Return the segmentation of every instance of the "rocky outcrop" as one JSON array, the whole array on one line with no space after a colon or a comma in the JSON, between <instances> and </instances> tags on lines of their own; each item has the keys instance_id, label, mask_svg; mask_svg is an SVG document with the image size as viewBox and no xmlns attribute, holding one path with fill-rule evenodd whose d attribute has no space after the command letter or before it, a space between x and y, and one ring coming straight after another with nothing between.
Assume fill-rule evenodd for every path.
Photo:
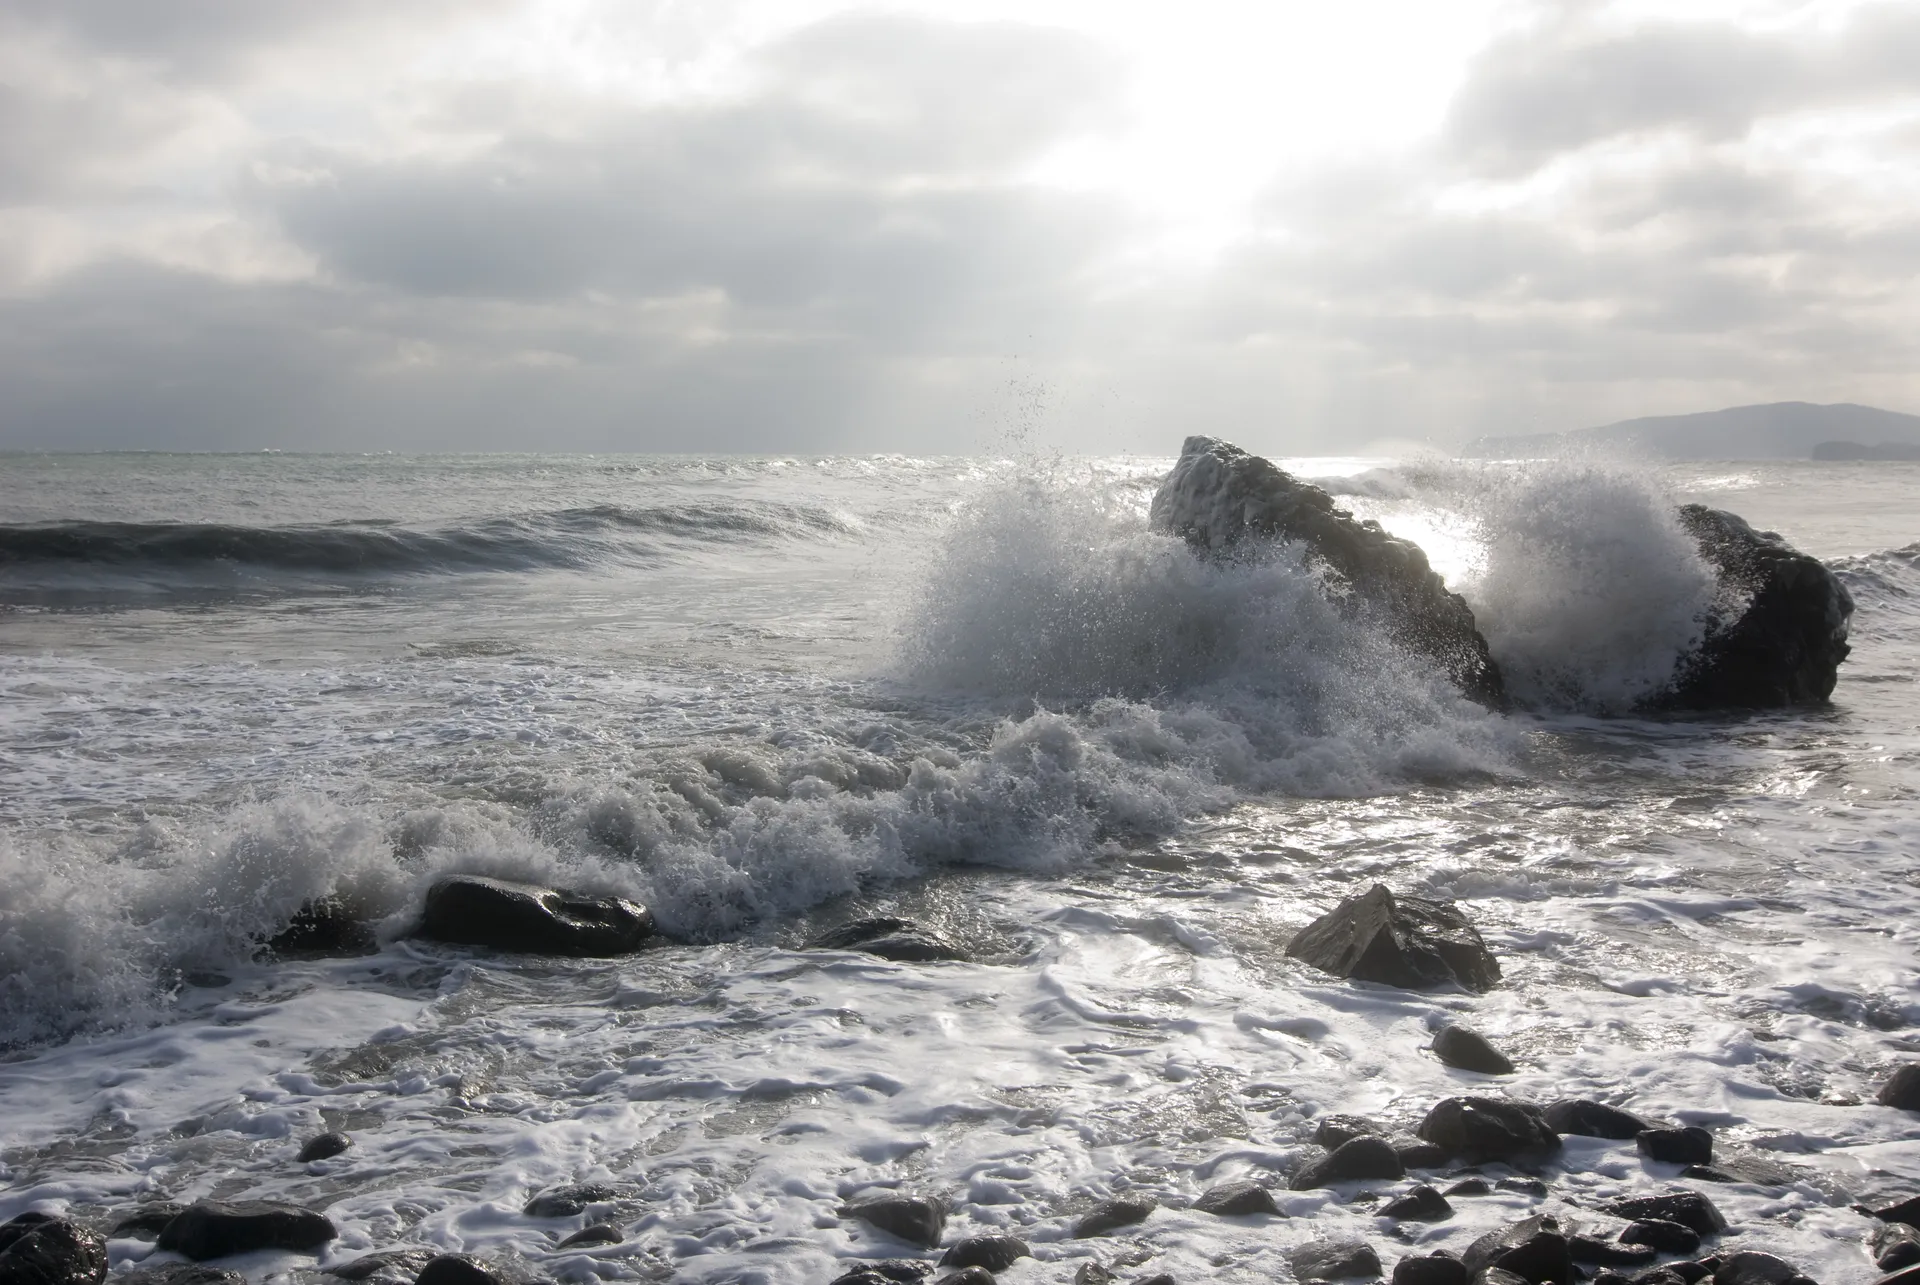
<instances>
[{"instance_id":1,"label":"rocky outcrop","mask_svg":"<svg viewBox=\"0 0 1920 1285\"><path fill-rule=\"evenodd\" d=\"M170 1221L157 1239L157 1248L178 1253L197 1262L262 1249L279 1249L314 1253L338 1234L327 1217L295 1205L272 1201L198 1201Z\"/></svg>"},{"instance_id":2,"label":"rocky outcrop","mask_svg":"<svg viewBox=\"0 0 1920 1285\"><path fill-rule=\"evenodd\" d=\"M1385 532L1376 522L1356 520L1324 491L1255 456L1217 439L1197 435L1186 440L1180 458L1154 496L1149 517L1154 529L1183 537L1194 550L1216 557L1233 557L1261 543L1295 541L1347 591L1354 608L1375 614L1396 642L1431 659L1471 698L1497 708L1506 700L1500 673L1464 599L1448 591L1419 546Z\"/></svg>"},{"instance_id":3,"label":"rocky outcrop","mask_svg":"<svg viewBox=\"0 0 1920 1285\"><path fill-rule=\"evenodd\" d=\"M1475 928L1451 903L1411 897L1396 897L1383 885L1376 884L1362 895L1347 899L1294 935L1285 953L1333 975L1422 990L1454 983L1475 992L1488 990L1500 980L1500 967Z\"/></svg>"},{"instance_id":4,"label":"rocky outcrop","mask_svg":"<svg viewBox=\"0 0 1920 1285\"><path fill-rule=\"evenodd\" d=\"M0 1280L9 1285L99 1285L107 1275L108 1257L104 1243L96 1234L72 1221L27 1211L0 1225Z\"/></svg>"},{"instance_id":5,"label":"rocky outcrop","mask_svg":"<svg viewBox=\"0 0 1920 1285\"><path fill-rule=\"evenodd\" d=\"M1419 1126L1419 1136L1446 1148L1452 1154L1473 1163L1551 1153L1560 1149L1560 1138L1546 1123L1539 1107L1499 1098L1472 1096L1444 1098L1432 1108Z\"/></svg>"},{"instance_id":6,"label":"rocky outcrop","mask_svg":"<svg viewBox=\"0 0 1920 1285\"><path fill-rule=\"evenodd\" d=\"M645 907L618 897L584 895L476 875L456 875L438 881L428 892L419 935L448 943L483 946L508 951L582 957L609 957L638 951L654 931L654 917Z\"/></svg>"},{"instance_id":7,"label":"rocky outcrop","mask_svg":"<svg viewBox=\"0 0 1920 1285\"><path fill-rule=\"evenodd\" d=\"M1735 606L1711 621L1699 649L1682 661L1668 690L1648 703L1657 708L1681 710L1770 708L1826 701L1835 686L1838 665L1848 656L1847 635L1854 603L1842 581L1820 561L1793 548L1777 533L1757 531L1737 515L1696 505L1684 505L1678 515Z\"/></svg>"},{"instance_id":8,"label":"rocky outcrop","mask_svg":"<svg viewBox=\"0 0 1920 1285\"><path fill-rule=\"evenodd\" d=\"M963 961L970 957L962 947L939 932L909 919L890 916L873 916L852 921L815 935L806 944L809 949L846 949L857 950L896 962Z\"/></svg>"}]
</instances>

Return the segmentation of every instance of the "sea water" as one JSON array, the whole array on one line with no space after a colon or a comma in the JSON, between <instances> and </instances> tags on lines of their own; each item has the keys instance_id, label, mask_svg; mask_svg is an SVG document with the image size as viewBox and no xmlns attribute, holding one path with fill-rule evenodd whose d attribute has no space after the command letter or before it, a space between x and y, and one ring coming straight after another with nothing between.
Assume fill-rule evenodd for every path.
<instances>
[{"instance_id":1,"label":"sea water","mask_svg":"<svg viewBox=\"0 0 1920 1285\"><path fill-rule=\"evenodd\" d=\"M1704 1186L1736 1226L1724 1246L1775 1251L1830 1285L1872 1278L1855 1198L1920 1189L1920 1118L1872 1104L1891 1067L1920 1056L1920 465L1782 463L1669 466L1290 460L1358 512L1418 541L1474 611L1524 708L1490 714L1343 612L1298 549L1221 567L1148 530L1144 512L1168 460L134 455L0 457L0 1219L33 1208L106 1224L141 1202L261 1195L324 1209L342 1233L318 1258L267 1251L237 1262L254 1280L297 1279L379 1248L460 1250L524 1278L824 1283L854 1261L912 1251L836 1211L847 1198L893 1189L949 1201L948 1237L1007 1230L1034 1248L1002 1281L1064 1281L1084 1259L1185 1280L1284 1280L1287 1251L1322 1236L1369 1238L1389 1264L1542 1209L1574 1212L1672 1179L1626 1145L1570 1137L1546 1197L1505 1189L1431 1225L1376 1219L1364 1187L1279 1193L1287 1219L1216 1219L1186 1207L1205 1186L1244 1176L1282 1185L1321 1115L1350 1111L1405 1129L1449 1093L1599 1098L1795 1165L1789 1187ZM1688 499L1731 509L1834 564L1858 601L1851 655L1829 707L1683 719L1632 716L1692 644L1720 591L1670 513ZM1501 959L1506 981L1489 995L1419 994L1329 979L1282 954L1298 927L1370 884L1458 901ZM409 937L426 886L460 870L633 896L655 910L667 941L622 961L524 959ZM968 944L971 961L907 964L802 946L819 927L881 911L919 918ZM378 926L380 950L358 958L272 962L258 948L306 903L332 896ZM525 1216L531 1194L584 1180L613 1185L620 1244L557 1250L585 1220ZM1501 1080L1443 1068L1426 1047L1448 1021L1479 1029L1520 1065ZM1116 1193L1160 1201L1148 1222L1113 1237L1073 1240L1074 1216ZM357 1141L334 1160L296 1164L299 1140L334 1127ZM112 1240L116 1272L140 1262L148 1242Z\"/></svg>"}]
</instances>

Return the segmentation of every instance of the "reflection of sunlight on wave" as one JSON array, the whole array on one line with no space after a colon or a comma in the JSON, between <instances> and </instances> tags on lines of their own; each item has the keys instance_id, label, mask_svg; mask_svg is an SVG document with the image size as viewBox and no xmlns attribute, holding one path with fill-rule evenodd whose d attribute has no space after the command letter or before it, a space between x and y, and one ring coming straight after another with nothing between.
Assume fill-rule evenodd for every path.
<instances>
[{"instance_id":1,"label":"reflection of sunlight on wave","mask_svg":"<svg viewBox=\"0 0 1920 1285\"><path fill-rule=\"evenodd\" d=\"M1412 541L1424 551L1432 568L1439 573L1450 589L1458 592L1462 585L1478 579L1487 569L1487 549L1477 534L1474 522L1465 515L1425 508L1382 512L1374 516L1390 534Z\"/></svg>"}]
</instances>

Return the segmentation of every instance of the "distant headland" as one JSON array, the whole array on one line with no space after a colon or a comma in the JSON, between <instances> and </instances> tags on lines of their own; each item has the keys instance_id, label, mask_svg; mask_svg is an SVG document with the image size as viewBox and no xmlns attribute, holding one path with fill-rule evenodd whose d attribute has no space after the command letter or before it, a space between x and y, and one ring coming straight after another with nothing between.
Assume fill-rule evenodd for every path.
<instances>
[{"instance_id":1,"label":"distant headland","mask_svg":"<svg viewBox=\"0 0 1920 1285\"><path fill-rule=\"evenodd\" d=\"M1463 449L1465 455L1483 458L1527 458L1583 453L1624 454L1670 460L1751 459L1920 460L1920 416L1849 403L1778 402L1690 414L1648 417L1568 432L1478 438Z\"/></svg>"}]
</instances>

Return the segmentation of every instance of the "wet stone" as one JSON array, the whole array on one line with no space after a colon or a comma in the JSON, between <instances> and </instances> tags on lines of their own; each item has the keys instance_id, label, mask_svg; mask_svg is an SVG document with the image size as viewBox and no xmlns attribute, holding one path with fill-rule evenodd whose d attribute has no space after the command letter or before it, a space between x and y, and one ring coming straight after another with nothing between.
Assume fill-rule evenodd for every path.
<instances>
[{"instance_id":1,"label":"wet stone","mask_svg":"<svg viewBox=\"0 0 1920 1285\"><path fill-rule=\"evenodd\" d=\"M1376 1252L1367 1242L1356 1240L1316 1242L1300 1247L1287 1256L1298 1281L1336 1280L1352 1278L1371 1278L1381 1276L1383 1269Z\"/></svg>"},{"instance_id":2,"label":"wet stone","mask_svg":"<svg viewBox=\"0 0 1920 1285\"><path fill-rule=\"evenodd\" d=\"M1896 1201L1882 1203L1872 1206L1859 1206L1860 1211L1882 1221L1903 1223L1920 1229L1920 1195Z\"/></svg>"},{"instance_id":3,"label":"wet stone","mask_svg":"<svg viewBox=\"0 0 1920 1285\"><path fill-rule=\"evenodd\" d=\"M206 1201L193 1204L167 1224L156 1241L157 1247L200 1262L267 1248L313 1253L338 1234L327 1217L295 1205L270 1201L245 1200L228 1202Z\"/></svg>"},{"instance_id":4,"label":"wet stone","mask_svg":"<svg viewBox=\"0 0 1920 1285\"><path fill-rule=\"evenodd\" d=\"M805 943L808 949L857 950L896 962L963 961L970 957L964 948L936 930L909 919L890 916L873 916L852 921L816 935Z\"/></svg>"},{"instance_id":5,"label":"wet stone","mask_svg":"<svg viewBox=\"0 0 1920 1285\"><path fill-rule=\"evenodd\" d=\"M1286 954L1336 976L1412 989L1457 985L1476 992L1490 990L1500 980L1500 966L1474 927L1452 903L1412 897L1396 897L1383 885L1376 884L1362 895L1349 898L1302 929L1286 946Z\"/></svg>"},{"instance_id":6,"label":"wet stone","mask_svg":"<svg viewBox=\"0 0 1920 1285\"><path fill-rule=\"evenodd\" d=\"M1875 1100L1881 1105L1908 1111L1920 1112L1920 1063L1909 1063L1898 1068L1879 1090Z\"/></svg>"},{"instance_id":7,"label":"wet stone","mask_svg":"<svg viewBox=\"0 0 1920 1285\"><path fill-rule=\"evenodd\" d=\"M1437 1033L1432 1044L1433 1052L1443 1064L1452 1068L1493 1075L1513 1074L1515 1068L1511 1060L1493 1046L1482 1036L1468 1028L1449 1024Z\"/></svg>"},{"instance_id":8,"label":"wet stone","mask_svg":"<svg viewBox=\"0 0 1920 1285\"><path fill-rule=\"evenodd\" d=\"M95 1233L69 1220L28 1211L0 1225L0 1281L10 1285L98 1285L106 1277L108 1258L104 1242Z\"/></svg>"},{"instance_id":9,"label":"wet stone","mask_svg":"<svg viewBox=\"0 0 1920 1285\"><path fill-rule=\"evenodd\" d=\"M1439 1221L1452 1217L1454 1210L1442 1194L1431 1185L1416 1185L1407 1192L1384 1205L1378 1212L1379 1216L1410 1221Z\"/></svg>"},{"instance_id":10,"label":"wet stone","mask_svg":"<svg viewBox=\"0 0 1920 1285\"><path fill-rule=\"evenodd\" d=\"M1692 1228L1676 1222L1659 1219L1641 1219L1631 1222L1617 1237L1622 1243L1646 1246L1662 1253L1691 1254L1697 1251L1701 1242L1701 1235Z\"/></svg>"},{"instance_id":11,"label":"wet stone","mask_svg":"<svg viewBox=\"0 0 1920 1285\"><path fill-rule=\"evenodd\" d=\"M421 1270L415 1281L415 1285L505 1285L504 1279L472 1257L465 1255L444 1254L432 1258Z\"/></svg>"},{"instance_id":12,"label":"wet stone","mask_svg":"<svg viewBox=\"0 0 1920 1285\"><path fill-rule=\"evenodd\" d=\"M933 1264L917 1260L891 1259L861 1264L835 1278L831 1285L914 1285L933 1272Z\"/></svg>"},{"instance_id":13,"label":"wet stone","mask_svg":"<svg viewBox=\"0 0 1920 1285\"><path fill-rule=\"evenodd\" d=\"M839 1209L840 1217L857 1219L900 1239L925 1249L931 1249L939 1244L946 1215L944 1202L917 1196L878 1196L850 1202Z\"/></svg>"},{"instance_id":14,"label":"wet stone","mask_svg":"<svg viewBox=\"0 0 1920 1285\"><path fill-rule=\"evenodd\" d=\"M1419 1136L1469 1161L1505 1160L1559 1150L1559 1137L1547 1124L1539 1107L1500 1098L1469 1096L1444 1098L1432 1107L1418 1129Z\"/></svg>"},{"instance_id":15,"label":"wet stone","mask_svg":"<svg viewBox=\"0 0 1920 1285\"><path fill-rule=\"evenodd\" d=\"M1570 1099L1553 1102L1542 1112L1549 1127L1561 1134L1602 1138L1612 1140L1629 1140L1654 1127L1648 1122L1624 1110L1588 1100Z\"/></svg>"},{"instance_id":16,"label":"wet stone","mask_svg":"<svg viewBox=\"0 0 1920 1285\"><path fill-rule=\"evenodd\" d=\"M432 1250L421 1248L408 1248L381 1251L361 1256L344 1263L323 1269L327 1274L349 1281L363 1281L375 1279L397 1279L412 1281L435 1255Z\"/></svg>"},{"instance_id":17,"label":"wet stone","mask_svg":"<svg viewBox=\"0 0 1920 1285\"><path fill-rule=\"evenodd\" d=\"M303 1163L327 1159L343 1153L353 1145L351 1137L345 1133L335 1131L320 1134L307 1141L296 1156L296 1160Z\"/></svg>"},{"instance_id":18,"label":"wet stone","mask_svg":"<svg viewBox=\"0 0 1920 1285\"><path fill-rule=\"evenodd\" d=\"M1548 1193L1548 1185L1543 1179L1529 1177L1499 1179L1495 1185L1497 1190L1515 1192L1543 1199Z\"/></svg>"},{"instance_id":19,"label":"wet stone","mask_svg":"<svg viewBox=\"0 0 1920 1285\"><path fill-rule=\"evenodd\" d=\"M1176 1278L1170 1273L1158 1273L1153 1275L1136 1279L1131 1285L1177 1285Z\"/></svg>"},{"instance_id":20,"label":"wet stone","mask_svg":"<svg viewBox=\"0 0 1920 1285\"><path fill-rule=\"evenodd\" d=\"M1608 1212L1630 1220L1653 1219L1676 1223L1689 1228L1704 1237L1717 1235L1727 1229L1726 1219L1705 1195L1695 1191L1683 1189L1659 1195L1622 1199L1608 1206Z\"/></svg>"},{"instance_id":21,"label":"wet stone","mask_svg":"<svg viewBox=\"0 0 1920 1285\"><path fill-rule=\"evenodd\" d=\"M1616 1273L1602 1273L1602 1276L1613 1276L1619 1279L1630 1280L1633 1285L1691 1285L1687 1278L1669 1267L1664 1266L1652 1269L1630 1278L1621 1277ZM1600 1280L1596 1279L1595 1285L1600 1285Z\"/></svg>"},{"instance_id":22,"label":"wet stone","mask_svg":"<svg viewBox=\"0 0 1920 1285\"><path fill-rule=\"evenodd\" d=\"M1346 1142L1330 1154L1307 1164L1291 1177L1289 1185L1292 1189L1301 1190L1323 1187L1339 1182L1369 1180L1394 1180L1404 1176L1405 1168L1398 1153L1387 1139L1375 1137L1360 1137Z\"/></svg>"},{"instance_id":23,"label":"wet stone","mask_svg":"<svg viewBox=\"0 0 1920 1285\"><path fill-rule=\"evenodd\" d=\"M114 1279L117 1285L247 1285L247 1279L242 1273L198 1263L173 1263L144 1265Z\"/></svg>"},{"instance_id":24,"label":"wet stone","mask_svg":"<svg viewBox=\"0 0 1920 1285\"><path fill-rule=\"evenodd\" d=\"M1447 1165L1452 1158L1446 1149L1430 1142L1414 1138L1394 1138L1392 1144L1405 1170L1426 1169L1436 1169Z\"/></svg>"},{"instance_id":25,"label":"wet stone","mask_svg":"<svg viewBox=\"0 0 1920 1285\"><path fill-rule=\"evenodd\" d=\"M1103 1265L1097 1262L1090 1261L1080 1265L1073 1278L1074 1285L1108 1285L1116 1279L1113 1273Z\"/></svg>"},{"instance_id":26,"label":"wet stone","mask_svg":"<svg viewBox=\"0 0 1920 1285\"><path fill-rule=\"evenodd\" d=\"M362 956L376 952L380 946L372 926L362 920L342 901L332 898L305 904L295 914L283 930L263 943L265 954L278 959L307 959Z\"/></svg>"},{"instance_id":27,"label":"wet stone","mask_svg":"<svg viewBox=\"0 0 1920 1285\"><path fill-rule=\"evenodd\" d=\"M949 1248L938 1262L940 1266L958 1268L979 1267L991 1272L1005 1271L1021 1258L1032 1256L1027 1242L1016 1237L1004 1235L988 1235L963 1239Z\"/></svg>"},{"instance_id":28,"label":"wet stone","mask_svg":"<svg viewBox=\"0 0 1920 1285\"><path fill-rule=\"evenodd\" d=\"M620 1243L625 1239L624 1232L616 1225L609 1223L599 1223L581 1229L562 1239L555 1248L561 1249Z\"/></svg>"},{"instance_id":29,"label":"wet stone","mask_svg":"<svg viewBox=\"0 0 1920 1285\"><path fill-rule=\"evenodd\" d=\"M1705 1165L1713 1159L1713 1138L1710 1132L1702 1128L1690 1126L1684 1128L1644 1130L1636 1136L1636 1145L1639 1153L1656 1162L1686 1165Z\"/></svg>"},{"instance_id":30,"label":"wet stone","mask_svg":"<svg viewBox=\"0 0 1920 1285\"><path fill-rule=\"evenodd\" d=\"M538 1194L529 1200L522 1210L526 1216L539 1218L561 1218L577 1216L592 1206L617 1200L627 1193L620 1188L605 1184L581 1184L572 1186L552 1189Z\"/></svg>"},{"instance_id":31,"label":"wet stone","mask_svg":"<svg viewBox=\"0 0 1920 1285\"><path fill-rule=\"evenodd\" d=\"M654 917L644 906L618 897L589 895L473 875L455 875L434 883L427 896L418 935L439 941L513 951L580 957L609 957L638 951L654 932Z\"/></svg>"},{"instance_id":32,"label":"wet stone","mask_svg":"<svg viewBox=\"0 0 1920 1285\"><path fill-rule=\"evenodd\" d=\"M995 1279L992 1273L984 1268L976 1266L962 1269L939 1278L938 1285L995 1285Z\"/></svg>"},{"instance_id":33,"label":"wet stone","mask_svg":"<svg viewBox=\"0 0 1920 1285\"><path fill-rule=\"evenodd\" d=\"M1243 1216L1257 1214L1280 1215L1281 1211L1269 1189L1255 1181L1237 1181L1218 1185L1204 1192L1194 1203L1194 1209L1218 1216Z\"/></svg>"},{"instance_id":34,"label":"wet stone","mask_svg":"<svg viewBox=\"0 0 1920 1285\"><path fill-rule=\"evenodd\" d=\"M1876 1280L1872 1285L1920 1285L1920 1265L1897 1271L1881 1277Z\"/></svg>"},{"instance_id":35,"label":"wet stone","mask_svg":"<svg viewBox=\"0 0 1920 1285\"><path fill-rule=\"evenodd\" d=\"M1403 1257L1395 1266L1391 1278L1391 1285L1468 1285L1470 1277L1462 1261L1443 1252L1429 1255Z\"/></svg>"},{"instance_id":36,"label":"wet stone","mask_svg":"<svg viewBox=\"0 0 1920 1285\"><path fill-rule=\"evenodd\" d=\"M1074 1229L1075 1238L1087 1238L1104 1235L1121 1227L1137 1224L1145 1220L1156 1206L1156 1202L1143 1199L1113 1198L1101 1202L1079 1220Z\"/></svg>"},{"instance_id":37,"label":"wet stone","mask_svg":"<svg viewBox=\"0 0 1920 1285\"><path fill-rule=\"evenodd\" d=\"M1744 1251L1725 1257L1713 1274L1713 1285L1812 1285L1811 1280L1791 1264L1773 1255L1756 1251Z\"/></svg>"},{"instance_id":38,"label":"wet stone","mask_svg":"<svg viewBox=\"0 0 1920 1285\"><path fill-rule=\"evenodd\" d=\"M1535 1215L1510 1226L1488 1233L1473 1241L1463 1256L1468 1269L1477 1275L1486 1269L1497 1268L1514 1274L1537 1285L1553 1282L1564 1285L1573 1280L1573 1268L1568 1241L1556 1219L1548 1215Z\"/></svg>"},{"instance_id":39,"label":"wet stone","mask_svg":"<svg viewBox=\"0 0 1920 1285\"><path fill-rule=\"evenodd\" d=\"M1386 1131L1374 1122L1362 1117L1347 1115L1332 1115L1319 1120L1312 1138L1312 1142L1331 1151L1355 1138L1364 1137L1384 1136Z\"/></svg>"},{"instance_id":40,"label":"wet stone","mask_svg":"<svg viewBox=\"0 0 1920 1285\"><path fill-rule=\"evenodd\" d=\"M1682 1169L1679 1177L1711 1182L1776 1187L1791 1185L1799 1177L1792 1168L1758 1155L1737 1154L1719 1157L1710 1164L1691 1164Z\"/></svg>"},{"instance_id":41,"label":"wet stone","mask_svg":"<svg viewBox=\"0 0 1920 1285\"><path fill-rule=\"evenodd\" d=\"M181 1204L166 1202L140 1206L122 1215L113 1225L109 1233L110 1238L154 1240L170 1221L187 1207Z\"/></svg>"},{"instance_id":42,"label":"wet stone","mask_svg":"<svg viewBox=\"0 0 1920 1285\"><path fill-rule=\"evenodd\" d=\"M1448 1187L1443 1194L1450 1197L1477 1197L1491 1194L1495 1188L1483 1177L1469 1177Z\"/></svg>"},{"instance_id":43,"label":"wet stone","mask_svg":"<svg viewBox=\"0 0 1920 1285\"><path fill-rule=\"evenodd\" d=\"M1882 1223L1874 1229L1869 1240L1870 1251L1878 1268L1883 1271L1894 1271L1920 1263L1920 1231L1904 1223Z\"/></svg>"},{"instance_id":44,"label":"wet stone","mask_svg":"<svg viewBox=\"0 0 1920 1285\"><path fill-rule=\"evenodd\" d=\"M1569 1254L1577 1262L1612 1267L1642 1267L1653 1264L1659 1255L1651 1248L1576 1234L1568 1238Z\"/></svg>"}]
</instances>

